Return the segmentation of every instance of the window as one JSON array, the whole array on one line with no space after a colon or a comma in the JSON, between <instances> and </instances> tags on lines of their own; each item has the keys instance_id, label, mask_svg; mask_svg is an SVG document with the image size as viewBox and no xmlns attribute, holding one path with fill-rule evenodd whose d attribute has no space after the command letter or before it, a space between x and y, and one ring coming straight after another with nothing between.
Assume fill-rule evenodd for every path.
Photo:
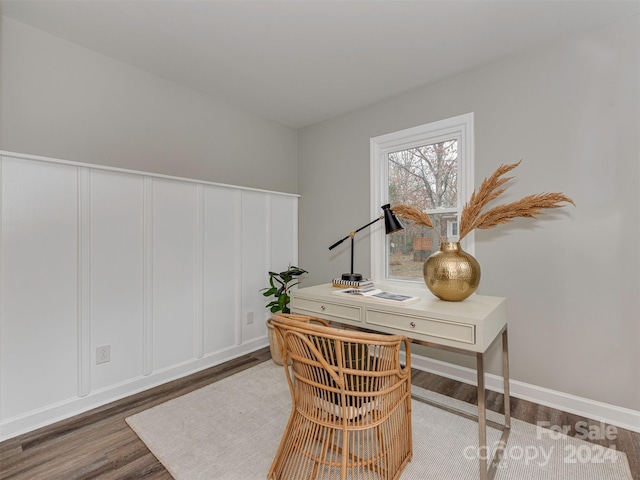
<instances>
[{"instance_id":1,"label":"window","mask_svg":"<svg viewBox=\"0 0 640 480\"><path fill-rule=\"evenodd\" d=\"M371 210L374 217L380 215L380 207L386 203L411 205L429 214L435 229L416 225L405 219L401 219L405 227L402 231L386 236L379 234L371 234L372 276L375 281L387 280L423 282L423 264L427 257L439 249L440 239L457 242L459 217L463 206L473 190L473 113L464 115L376 137L371 139ZM472 231L463 241L463 248L470 253L474 254L473 235Z\"/></svg>"}]
</instances>

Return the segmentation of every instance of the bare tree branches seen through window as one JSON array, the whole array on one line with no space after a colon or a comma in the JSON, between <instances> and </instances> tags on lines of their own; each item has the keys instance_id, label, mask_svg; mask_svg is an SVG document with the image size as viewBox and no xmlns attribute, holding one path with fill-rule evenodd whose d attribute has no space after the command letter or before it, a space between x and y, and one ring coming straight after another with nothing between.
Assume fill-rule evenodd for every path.
<instances>
[{"instance_id":1,"label":"bare tree branches seen through window","mask_svg":"<svg viewBox=\"0 0 640 480\"><path fill-rule=\"evenodd\" d=\"M429 214L436 229L442 238L449 238L457 235L458 179L458 140L453 139L388 153L389 200L392 205L403 204L411 205ZM439 249L438 235L431 228L415 225L405 220L405 229L389 236L389 278L406 279L423 278L422 266L427 257Z\"/></svg>"}]
</instances>

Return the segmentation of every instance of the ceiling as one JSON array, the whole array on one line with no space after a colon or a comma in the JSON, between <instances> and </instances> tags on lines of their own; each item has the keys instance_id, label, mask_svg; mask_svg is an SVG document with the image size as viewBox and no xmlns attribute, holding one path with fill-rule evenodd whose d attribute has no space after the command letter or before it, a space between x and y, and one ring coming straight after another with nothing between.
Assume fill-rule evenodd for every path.
<instances>
[{"instance_id":1,"label":"ceiling","mask_svg":"<svg viewBox=\"0 0 640 480\"><path fill-rule=\"evenodd\" d=\"M417 87L487 63L501 57L606 24L640 12L640 1L554 0L414 0L322 0L232 0L0 0L2 14L13 19L196 90L292 128L299 128L354 110Z\"/></svg>"}]
</instances>

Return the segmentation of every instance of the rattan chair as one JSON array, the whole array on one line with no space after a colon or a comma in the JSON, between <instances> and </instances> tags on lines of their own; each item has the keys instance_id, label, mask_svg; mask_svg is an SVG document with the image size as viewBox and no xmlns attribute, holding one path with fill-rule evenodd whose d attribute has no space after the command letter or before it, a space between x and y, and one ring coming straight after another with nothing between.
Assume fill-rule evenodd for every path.
<instances>
[{"instance_id":1,"label":"rattan chair","mask_svg":"<svg viewBox=\"0 0 640 480\"><path fill-rule=\"evenodd\" d=\"M271 357L274 362L279 365L283 365L282 356L280 352L280 346L276 337L277 334L270 318L266 322L268 332ZM312 322L327 326L330 325L322 319L304 315L288 314L278 313L279 316L307 323ZM291 360L287 363L291 364Z\"/></svg>"},{"instance_id":2,"label":"rattan chair","mask_svg":"<svg viewBox=\"0 0 640 480\"><path fill-rule=\"evenodd\" d=\"M397 479L412 456L410 357L410 344L406 337L350 331L305 323L274 315L273 324L277 331L292 401L292 411L268 476L272 480L337 479L359 479L386 480ZM399 356L402 343L405 347L407 364L403 367L400 363ZM291 366L287 367L287 360L291 360Z\"/></svg>"}]
</instances>

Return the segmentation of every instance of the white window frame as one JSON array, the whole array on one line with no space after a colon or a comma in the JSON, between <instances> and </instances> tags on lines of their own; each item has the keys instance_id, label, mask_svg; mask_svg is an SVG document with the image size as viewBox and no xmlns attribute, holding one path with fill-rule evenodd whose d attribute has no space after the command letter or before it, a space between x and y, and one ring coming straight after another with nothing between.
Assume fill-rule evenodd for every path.
<instances>
[{"instance_id":1,"label":"white window frame","mask_svg":"<svg viewBox=\"0 0 640 480\"><path fill-rule=\"evenodd\" d=\"M458 229L458 220L454 221L447 221L447 238L451 238L459 236ZM455 228L456 233L453 232L454 228Z\"/></svg>"},{"instance_id":2,"label":"white window frame","mask_svg":"<svg viewBox=\"0 0 640 480\"><path fill-rule=\"evenodd\" d=\"M474 113L466 114L371 138L370 143L370 184L371 219L381 215L380 207L388 202L388 154L396 151L435 143L445 140L458 139L458 145L458 220L463 207L474 189ZM371 249L371 270L372 278L375 282L396 283L423 283L422 279L408 280L389 279L387 269L388 264L386 247L387 241L379 221L370 235ZM475 253L474 234L472 230L462 241L462 248L473 256Z\"/></svg>"}]
</instances>

